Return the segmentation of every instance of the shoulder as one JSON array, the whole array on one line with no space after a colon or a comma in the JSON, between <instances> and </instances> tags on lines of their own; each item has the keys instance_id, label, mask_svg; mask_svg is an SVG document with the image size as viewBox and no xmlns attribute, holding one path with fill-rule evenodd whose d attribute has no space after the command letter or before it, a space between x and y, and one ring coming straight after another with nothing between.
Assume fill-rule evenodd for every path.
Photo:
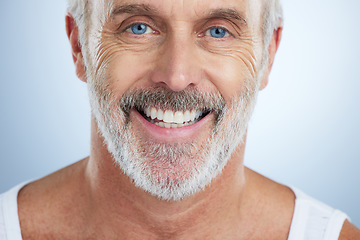
<instances>
[{"instance_id":1,"label":"shoulder","mask_svg":"<svg viewBox=\"0 0 360 240\"><path fill-rule=\"evenodd\" d=\"M83 172L82 163L81 161L59 170L22 188L18 196L18 215L22 234L24 239L74 239L73 237L69 237L73 229L80 225L79 220L76 216L81 216L79 213L85 205L81 201L85 194L82 193L82 176Z\"/></svg>"},{"instance_id":2,"label":"shoulder","mask_svg":"<svg viewBox=\"0 0 360 240\"><path fill-rule=\"evenodd\" d=\"M360 240L360 231L357 227L352 224L347 220L346 220L341 231L340 235L339 240L356 240L356 239Z\"/></svg>"},{"instance_id":3,"label":"shoulder","mask_svg":"<svg viewBox=\"0 0 360 240\"><path fill-rule=\"evenodd\" d=\"M278 183L250 169L246 169L247 186L251 194L247 195L247 201L249 201L248 210L255 206L255 210L252 210L252 214L256 219L256 237L254 234L254 239L287 239L291 225L295 204L295 194L291 189L284 185Z\"/></svg>"},{"instance_id":4,"label":"shoulder","mask_svg":"<svg viewBox=\"0 0 360 240\"><path fill-rule=\"evenodd\" d=\"M0 239L6 239L5 223L3 209L2 202L3 194L0 194Z\"/></svg>"},{"instance_id":5,"label":"shoulder","mask_svg":"<svg viewBox=\"0 0 360 240\"><path fill-rule=\"evenodd\" d=\"M17 199L18 193L22 187L28 183L27 181L16 186L4 193L0 194L0 239L21 239L21 235L18 216Z\"/></svg>"},{"instance_id":6,"label":"shoulder","mask_svg":"<svg viewBox=\"0 0 360 240\"><path fill-rule=\"evenodd\" d=\"M266 196L267 201L265 201L266 205L271 208L265 212L270 213L279 220L279 213L287 213L287 218L285 218L289 225L284 225L290 227L288 239L328 239L353 240L360 239L360 230L348 221L348 216L340 210L335 209L320 201L309 196L298 189L294 188L289 188L251 172L251 174L256 176L252 178L261 186L256 189L266 188L260 191L263 198ZM266 192L267 189L271 189L271 193ZM272 197L272 193L277 195ZM278 204L282 205L277 208ZM276 209L276 212L271 211ZM269 200L274 199L274 201Z\"/></svg>"}]
</instances>

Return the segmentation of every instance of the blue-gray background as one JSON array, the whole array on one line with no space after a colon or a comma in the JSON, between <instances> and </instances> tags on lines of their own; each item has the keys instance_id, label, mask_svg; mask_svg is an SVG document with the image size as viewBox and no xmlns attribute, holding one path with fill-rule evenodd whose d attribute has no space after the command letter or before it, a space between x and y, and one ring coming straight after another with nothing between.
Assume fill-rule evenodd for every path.
<instances>
[{"instance_id":1,"label":"blue-gray background","mask_svg":"<svg viewBox=\"0 0 360 240\"><path fill-rule=\"evenodd\" d=\"M249 128L246 156L246 164L253 169L273 179L299 188L311 195L348 213L356 225L360 227L360 146L359 142L360 130L360 76L360 46L360 2L356 0L302 0L287 0L283 2L285 17L285 27L282 41L275 63L268 87L260 93L258 104ZM64 0L0 0L0 82L0 193L25 180L38 178L89 155L90 129L90 112L87 96L86 85L75 77L69 45L65 34L64 19L66 4Z\"/></svg>"}]
</instances>

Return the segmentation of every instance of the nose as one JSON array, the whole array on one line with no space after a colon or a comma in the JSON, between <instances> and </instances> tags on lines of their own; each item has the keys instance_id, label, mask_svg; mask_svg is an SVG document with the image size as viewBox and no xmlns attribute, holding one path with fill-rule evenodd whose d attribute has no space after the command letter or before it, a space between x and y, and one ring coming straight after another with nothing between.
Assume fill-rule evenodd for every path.
<instances>
[{"instance_id":1,"label":"nose","mask_svg":"<svg viewBox=\"0 0 360 240\"><path fill-rule=\"evenodd\" d=\"M201 76L200 63L196 46L194 40L190 37L178 34L169 37L163 44L161 53L155 64L155 68L150 79L155 83L164 85L173 91L180 91L185 89L190 86L195 86L200 82Z\"/></svg>"}]
</instances>

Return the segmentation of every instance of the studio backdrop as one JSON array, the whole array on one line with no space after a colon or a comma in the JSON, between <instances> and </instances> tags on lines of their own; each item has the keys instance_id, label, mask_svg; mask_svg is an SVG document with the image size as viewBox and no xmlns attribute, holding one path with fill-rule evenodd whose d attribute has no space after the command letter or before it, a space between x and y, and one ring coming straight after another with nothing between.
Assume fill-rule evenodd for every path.
<instances>
[{"instance_id":1,"label":"studio backdrop","mask_svg":"<svg viewBox=\"0 0 360 240\"><path fill-rule=\"evenodd\" d=\"M277 181L299 188L310 195L346 212L351 217L354 224L360 227L360 93L360 46L360 17L359 12L360 4L359 0L302 0L283 0L285 22L282 40L267 88L260 92L257 106L249 127L245 163L249 167ZM69 44L66 37L64 17L66 10L66 0L0 0L0 52L0 193L23 181L39 178L89 155L90 144L90 110L88 101L86 84L76 78Z\"/></svg>"}]
</instances>

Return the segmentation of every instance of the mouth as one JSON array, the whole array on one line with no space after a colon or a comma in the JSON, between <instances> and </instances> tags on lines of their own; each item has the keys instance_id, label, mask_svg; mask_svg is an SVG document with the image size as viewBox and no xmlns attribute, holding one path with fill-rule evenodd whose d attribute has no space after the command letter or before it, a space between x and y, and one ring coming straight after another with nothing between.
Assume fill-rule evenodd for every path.
<instances>
[{"instance_id":1,"label":"mouth","mask_svg":"<svg viewBox=\"0 0 360 240\"><path fill-rule=\"evenodd\" d=\"M208 115L211 112L208 110L199 110L193 109L182 111L173 111L168 109L166 110L153 107L148 107L144 109L136 109L142 116L146 120L151 123L163 128L179 128L195 124Z\"/></svg>"}]
</instances>

